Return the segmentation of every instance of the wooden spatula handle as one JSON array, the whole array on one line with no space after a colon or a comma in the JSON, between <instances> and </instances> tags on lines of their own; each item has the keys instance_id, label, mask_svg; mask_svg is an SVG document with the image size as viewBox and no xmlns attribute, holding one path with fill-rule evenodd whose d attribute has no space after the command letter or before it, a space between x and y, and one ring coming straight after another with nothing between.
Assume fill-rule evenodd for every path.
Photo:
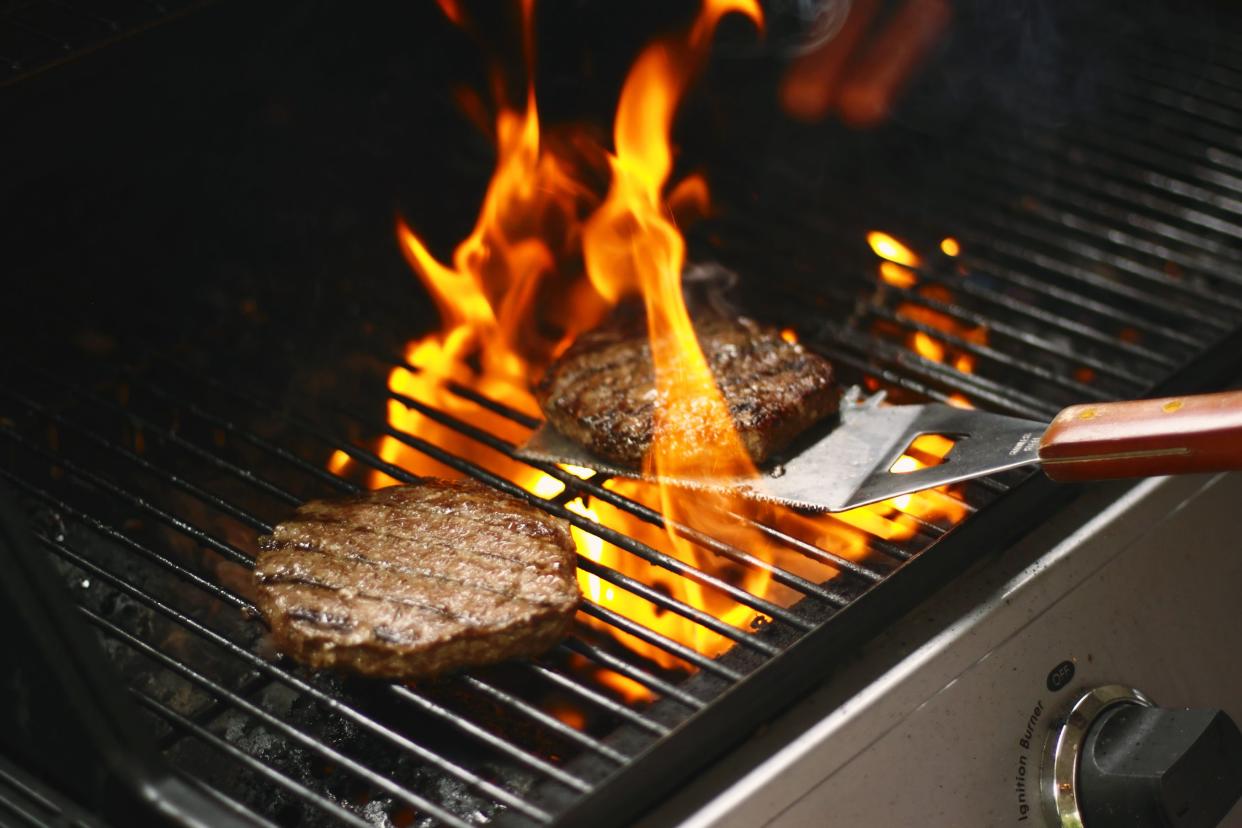
<instances>
[{"instance_id":1,"label":"wooden spatula handle","mask_svg":"<svg viewBox=\"0 0 1242 828\"><path fill-rule=\"evenodd\" d=\"M1038 454L1046 474L1058 482L1242 469L1242 390L1219 393L1123 402L1069 406L1057 415L1042 438Z\"/></svg>"}]
</instances>

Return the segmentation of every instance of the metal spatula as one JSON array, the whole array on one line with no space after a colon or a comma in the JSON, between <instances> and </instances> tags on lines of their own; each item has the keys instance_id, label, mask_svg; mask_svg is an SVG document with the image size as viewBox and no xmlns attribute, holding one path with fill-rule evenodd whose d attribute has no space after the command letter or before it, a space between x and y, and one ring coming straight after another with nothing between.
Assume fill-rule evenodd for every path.
<instances>
[{"instance_id":1,"label":"metal spatula","mask_svg":"<svg viewBox=\"0 0 1242 828\"><path fill-rule=\"evenodd\" d=\"M1050 424L937 404L882 406L883 393L865 399L855 387L843 395L839 425L753 479L721 478L674 479L665 481L683 487L730 490L746 496L815 511L839 512L902 495L1038 463L1053 480L1068 481L1242 469L1242 391L1151 400L1071 406L1057 415ZM624 477L642 477L641 473L599 459L545 424L517 452L529 460L570 464ZM952 449L940 464L903 473L891 471L916 437L935 433L955 440Z\"/></svg>"}]
</instances>

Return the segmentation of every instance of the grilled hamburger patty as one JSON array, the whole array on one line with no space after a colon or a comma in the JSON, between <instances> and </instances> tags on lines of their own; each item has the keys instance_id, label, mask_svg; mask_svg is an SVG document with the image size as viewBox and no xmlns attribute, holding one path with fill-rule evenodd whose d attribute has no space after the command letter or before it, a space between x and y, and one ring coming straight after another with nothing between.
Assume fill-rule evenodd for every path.
<instances>
[{"instance_id":1,"label":"grilled hamburger patty","mask_svg":"<svg viewBox=\"0 0 1242 828\"><path fill-rule=\"evenodd\" d=\"M561 358L552 365L536 389L537 399L550 425L599 456L624 465L638 466L652 443L657 397L653 362L645 325L630 320L608 324L580 336ZM697 338L744 444L755 463L761 463L791 443L798 434L837 409L838 399L831 363L782 338L777 330L746 319L714 317L694 322Z\"/></svg>"},{"instance_id":2,"label":"grilled hamburger patty","mask_svg":"<svg viewBox=\"0 0 1242 828\"><path fill-rule=\"evenodd\" d=\"M580 599L575 570L576 556L568 525L523 502L470 481L450 482L428 478L411 485L396 486L330 501L310 501L259 541L260 551L255 570L260 608L281 651L312 667L336 667L371 676L409 679L541 653L565 635Z\"/></svg>"}]
</instances>

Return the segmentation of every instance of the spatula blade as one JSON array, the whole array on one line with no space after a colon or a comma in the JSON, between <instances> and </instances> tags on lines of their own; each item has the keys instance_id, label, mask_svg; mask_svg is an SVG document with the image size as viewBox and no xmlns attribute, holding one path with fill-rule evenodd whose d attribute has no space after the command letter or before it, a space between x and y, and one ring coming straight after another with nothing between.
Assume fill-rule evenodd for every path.
<instances>
[{"instance_id":1,"label":"spatula blade","mask_svg":"<svg viewBox=\"0 0 1242 828\"><path fill-rule=\"evenodd\" d=\"M1046 427L1045 423L936 404L880 407L881 396L865 399L847 393L841 407L839 425L753 479L722 478L664 479L665 483L685 488L735 492L743 496L816 512L839 512L900 496L1038 462L1038 442ZM650 476L596 457L545 423L517 451L518 457L535 462L565 464L589 468L607 475L653 480ZM923 434L942 434L956 439L952 451L941 464L905 473L890 471L915 438Z\"/></svg>"},{"instance_id":2,"label":"spatula blade","mask_svg":"<svg viewBox=\"0 0 1242 828\"><path fill-rule=\"evenodd\" d=\"M843 422L839 427L789 460L779 476L769 475L751 485L757 497L808 510L841 512L904 495L1037 463L1039 440L1046 428L1045 423L935 404L843 411ZM942 434L955 440L953 448L940 464L907 472L891 471L916 437L926 434Z\"/></svg>"}]
</instances>

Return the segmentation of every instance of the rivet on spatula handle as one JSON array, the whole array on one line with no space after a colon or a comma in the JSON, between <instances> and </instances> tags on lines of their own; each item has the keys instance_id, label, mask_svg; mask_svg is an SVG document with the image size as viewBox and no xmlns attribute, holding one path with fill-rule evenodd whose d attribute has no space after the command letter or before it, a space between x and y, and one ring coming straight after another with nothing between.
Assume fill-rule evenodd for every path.
<instances>
[{"instance_id":1,"label":"rivet on spatula handle","mask_svg":"<svg viewBox=\"0 0 1242 828\"><path fill-rule=\"evenodd\" d=\"M1060 482L1231 470L1242 470L1242 390L1219 393L1111 403L1075 405L1061 411L1044 434L1039 447L1039 457L1046 475Z\"/></svg>"}]
</instances>

